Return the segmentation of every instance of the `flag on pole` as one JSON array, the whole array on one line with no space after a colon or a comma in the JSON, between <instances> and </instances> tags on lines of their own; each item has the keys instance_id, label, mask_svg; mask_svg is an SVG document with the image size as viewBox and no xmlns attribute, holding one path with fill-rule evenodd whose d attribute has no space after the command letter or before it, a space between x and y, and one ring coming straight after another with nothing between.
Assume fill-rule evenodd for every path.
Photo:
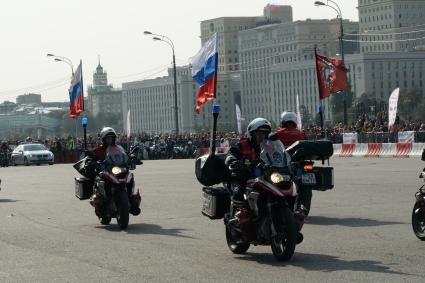
<instances>
[{"instance_id":1,"label":"flag on pole","mask_svg":"<svg viewBox=\"0 0 425 283\"><path fill-rule=\"evenodd\" d=\"M297 128L300 130L302 130L302 122L300 110L299 97L298 93L296 97L296 108L297 114L296 112L297 118Z\"/></svg>"},{"instance_id":2,"label":"flag on pole","mask_svg":"<svg viewBox=\"0 0 425 283\"><path fill-rule=\"evenodd\" d=\"M72 118L77 118L83 111L84 113L84 95L83 93L84 89L83 85L82 66L82 62L80 59L80 63L72 77L71 84L69 91L70 105L70 109L69 116Z\"/></svg>"},{"instance_id":3,"label":"flag on pole","mask_svg":"<svg viewBox=\"0 0 425 283\"><path fill-rule=\"evenodd\" d=\"M392 93L390 96L389 101L389 109L388 113L389 121L388 128L390 128L394 126L397 115L397 108L398 104L399 94L400 89L398 88L396 88Z\"/></svg>"},{"instance_id":4,"label":"flag on pole","mask_svg":"<svg viewBox=\"0 0 425 283\"><path fill-rule=\"evenodd\" d=\"M236 105L236 115L238 131L239 134L242 134L242 122L241 111L239 105L236 104L235 107Z\"/></svg>"},{"instance_id":5,"label":"flag on pole","mask_svg":"<svg viewBox=\"0 0 425 283\"><path fill-rule=\"evenodd\" d=\"M349 91L349 85L347 77L347 73L350 71L345 67L343 61L335 58L331 58L319 55L315 49L316 66L317 76L319 88L319 96L321 100L333 94L343 91Z\"/></svg>"},{"instance_id":6,"label":"flag on pole","mask_svg":"<svg viewBox=\"0 0 425 283\"><path fill-rule=\"evenodd\" d=\"M217 75L218 56L217 45L217 34L214 34L203 46L200 50L194 57L190 58L190 62L192 66L192 76L195 81L199 84L200 88L197 97L197 101L196 112L199 113L202 106L208 102L216 97Z\"/></svg>"},{"instance_id":7,"label":"flag on pole","mask_svg":"<svg viewBox=\"0 0 425 283\"><path fill-rule=\"evenodd\" d=\"M127 115L127 128L126 126L127 132L127 137L130 138L131 134L131 125L130 121L131 117L130 110L129 108Z\"/></svg>"}]
</instances>

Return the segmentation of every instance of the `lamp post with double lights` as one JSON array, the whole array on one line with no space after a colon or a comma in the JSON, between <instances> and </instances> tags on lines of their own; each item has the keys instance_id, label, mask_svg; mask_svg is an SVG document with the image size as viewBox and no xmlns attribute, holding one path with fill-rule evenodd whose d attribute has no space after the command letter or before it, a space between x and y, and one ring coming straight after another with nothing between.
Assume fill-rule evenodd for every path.
<instances>
[{"instance_id":1,"label":"lamp post with double lights","mask_svg":"<svg viewBox=\"0 0 425 283\"><path fill-rule=\"evenodd\" d=\"M72 62L69 58L63 56L59 56L48 52L47 57L51 57L53 58L55 62L62 62L68 65L71 69L71 74L72 72L71 79L72 81L74 74L74 66ZM78 129L77 124L78 116L75 120L75 135L76 139L78 135Z\"/></svg>"},{"instance_id":2,"label":"lamp post with double lights","mask_svg":"<svg viewBox=\"0 0 425 283\"><path fill-rule=\"evenodd\" d=\"M173 56L173 63L174 83L174 101L175 121L175 132L177 136L179 133L178 111L178 107L177 86L177 77L176 68L175 49L174 44L172 40L168 37L163 35L153 33L149 31L144 31L144 34L153 36L153 40L157 41L161 41L166 43L171 47Z\"/></svg>"},{"instance_id":3,"label":"lamp post with double lights","mask_svg":"<svg viewBox=\"0 0 425 283\"><path fill-rule=\"evenodd\" d=\"M71 60L69 58L62 56L58 56L48 52L47 57L51 57L57 62L63 62L67 64L71 69L72 73L72 77L74 74L74 67Z\"/></svg>"},{"instance_id":4,"label":"lamp post with double lights","mask_svg":"<svg viewBox=\"0 0 425 283\"><path fill-rule=\"evenodd\" d=\"M342 12L339 6L335 1L331 0L327 0L326 3L325 3L321 1L315 1L314 4L316 6L326 6L334 10L338 15L340 22L340 26L339 45L339 49L342 62L344 63L344 44L343 39L344 35L343 22ZM347 125L347 107L346 94L347 93L343 92L343 111L344 111L343 115L344 125Z\"/></svg>"}]
</instances>

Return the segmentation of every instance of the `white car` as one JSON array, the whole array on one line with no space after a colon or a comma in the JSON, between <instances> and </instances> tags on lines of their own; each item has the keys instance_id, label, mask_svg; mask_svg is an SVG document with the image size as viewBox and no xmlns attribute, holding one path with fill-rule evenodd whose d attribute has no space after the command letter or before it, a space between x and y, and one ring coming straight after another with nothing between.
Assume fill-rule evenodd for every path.
<instances>
[{"instance_id":1,"label":"white car","mask_svg":"<svg viewBox=\"0 0 425 283\"><path fill-rule=\"evenodd\" d=\"M11 165L18 165L20 164L28 166L32 164L38 164L36 165L45 164L53 165L54 161L54 156L52 152L47 149L44 145L40 144L24 144L18 146L13 150L11 158Z\"/></svg>"}]
</instances>

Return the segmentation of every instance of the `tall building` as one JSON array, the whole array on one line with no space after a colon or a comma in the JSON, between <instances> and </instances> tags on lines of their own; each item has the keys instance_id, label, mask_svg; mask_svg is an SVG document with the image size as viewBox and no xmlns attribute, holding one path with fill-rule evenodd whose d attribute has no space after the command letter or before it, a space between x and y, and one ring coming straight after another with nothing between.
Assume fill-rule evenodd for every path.
<instances>
[{"instance_id":1,"label":"tall building","mask_svg":"<svg viewBox=\"0 0 425 283\"><path fill-rule=\"evenodd\" d=\"M140 81L129 82L123 84L123 118L126 122L128 110L130 110L130 117L131 133L138 133L144 132L149 133L175 133L174 91L174 82L173 69L168 69L168 76L159 78ZM195 106L198 87L191 75L191 69L187 66L183 67L177 67L177 87L179 122L179 129L181 133L188 133L203 130L209 130L208 116L204 111L199 115L195 113Z\"/></svg>"},{"instance_id":2,"label":"tall building","mask_svg":"<svg viewBox=\"0 0 425 283\"><path fill-rule=\"evenodd\" d=\"M388 52L411 51L415 51L418 47L423 50L425 43L425 32L423 26L425 23L425 0L358 0L359 22L359 26L361 35L361 51L365 53L370 52Z\"/></svg>"},{"instance_id":3,"label":"tall building","mask_svg":"<svg viewBox=\"0 0 425 283\"><path fill-rule=\"evenodd\" d=\"M19 105L27 105L32 104L37 105L41 105L41 96L42 95L38 94L28 93L30 94L19 95L16 99L16 103Z\"/></svg>"},{"instance_id":4,"label":"tall building","mask_svg":"<svg viewBox=\"0 0 425 283\"><path fill-rule=\"evenodd\" d=\"M88 99L90 112L96 117L101 113L109 113L117 115L121 118L122 116L122 93L121 89L116 89L110 84L108 84L107 75L100 63L100 59L96 70L93 75L93 85L89 85L88 90Z\"/></svg>"},{"instance_id":5,"label":"tall building","mask_svg":"<svg viewBox=\"0 0 425 283\"><path fill-rule=\"evenodd\" d=\"M314 60L314 47L317 46L319 53L330 56L335 56L339 51L338 39L340 24L339 20L309 20L304 21L288 22L277 24L269 24L240 32L239 37L240 64L242 96L242 115L248 120L261 116L269 119L278 124L280 113L285 110L290 111L295 111L296 95L299 94L300 104L314 116L318 109L319 99ZM358 33L358 23L347 21L343 22L346 33ZM353 53L358 52L358 44L345 45L345 53ZM329 110L326 106L325 119L331 119Z\"/></svg>"}]
</instances>

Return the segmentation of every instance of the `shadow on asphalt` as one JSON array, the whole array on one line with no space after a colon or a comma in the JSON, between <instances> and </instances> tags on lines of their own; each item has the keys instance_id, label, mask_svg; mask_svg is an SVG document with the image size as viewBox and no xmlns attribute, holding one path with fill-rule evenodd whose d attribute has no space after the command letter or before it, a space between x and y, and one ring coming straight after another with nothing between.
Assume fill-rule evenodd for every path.
<instances>
[{"instance_id":1,"label":"shadow on asphalt","mask_svg":"<svg viewBox=\"0 0 425 283\"><path fill-rule=\"evenodd\" d=\"M309 271L319 271L324 272L345 271L370 272L400 275L415 275L391 270L391 268L378 261L364 260L344 260L335 256L316 254L299 253L295 252L294 257L288 262L280 262L276 260L272 253L248 253L244 256L238 256L237 259L249 261L254 261L260 264L264 264L272 266L293 266L302 268Z\"/></svg>"},{"instance_id":2,"label":"shadow on asphalt","mask_svg":"<svg viewBox=\"0 0 425 283\"><path fill-rule=\"evenodd\" d=\"M405 224L407 223L400 222L382 221L370 219L356 218L336 218L320 216L309 216L306 220L306 225L325 225L327 226L332 225L336 225L350 227L368 227L379 226L390 225Z\"/></svg>"},{"instance_id":3,"label":"shadow on asphalt","mask_svg":"<svg viewBox=\"0 0 425 283\"><path fill-rule=\"evenodd\" d=\"M6 199L0 199L0 203L6 203L17 202L21 200Z\"/></svg>"},{"instance_id":4,"label":"shadow on asphalt","mask_svg":"<svg viewBox=\"0 0 425 283\"><path fill-rule=\"evenodd\" d=\"M162 228L161 226L154 224L139 223L133 224L130 223L128 227L125 231L129 234L140 234L161 235L186 238L195 239L190 236L183 235L182 232L187 231L187 229L174 228L168 229ZM98 226L95 228L103 229L114 232L121 232L117 224L112 224L105 226Z\"/></svg>"}]
</instances>

